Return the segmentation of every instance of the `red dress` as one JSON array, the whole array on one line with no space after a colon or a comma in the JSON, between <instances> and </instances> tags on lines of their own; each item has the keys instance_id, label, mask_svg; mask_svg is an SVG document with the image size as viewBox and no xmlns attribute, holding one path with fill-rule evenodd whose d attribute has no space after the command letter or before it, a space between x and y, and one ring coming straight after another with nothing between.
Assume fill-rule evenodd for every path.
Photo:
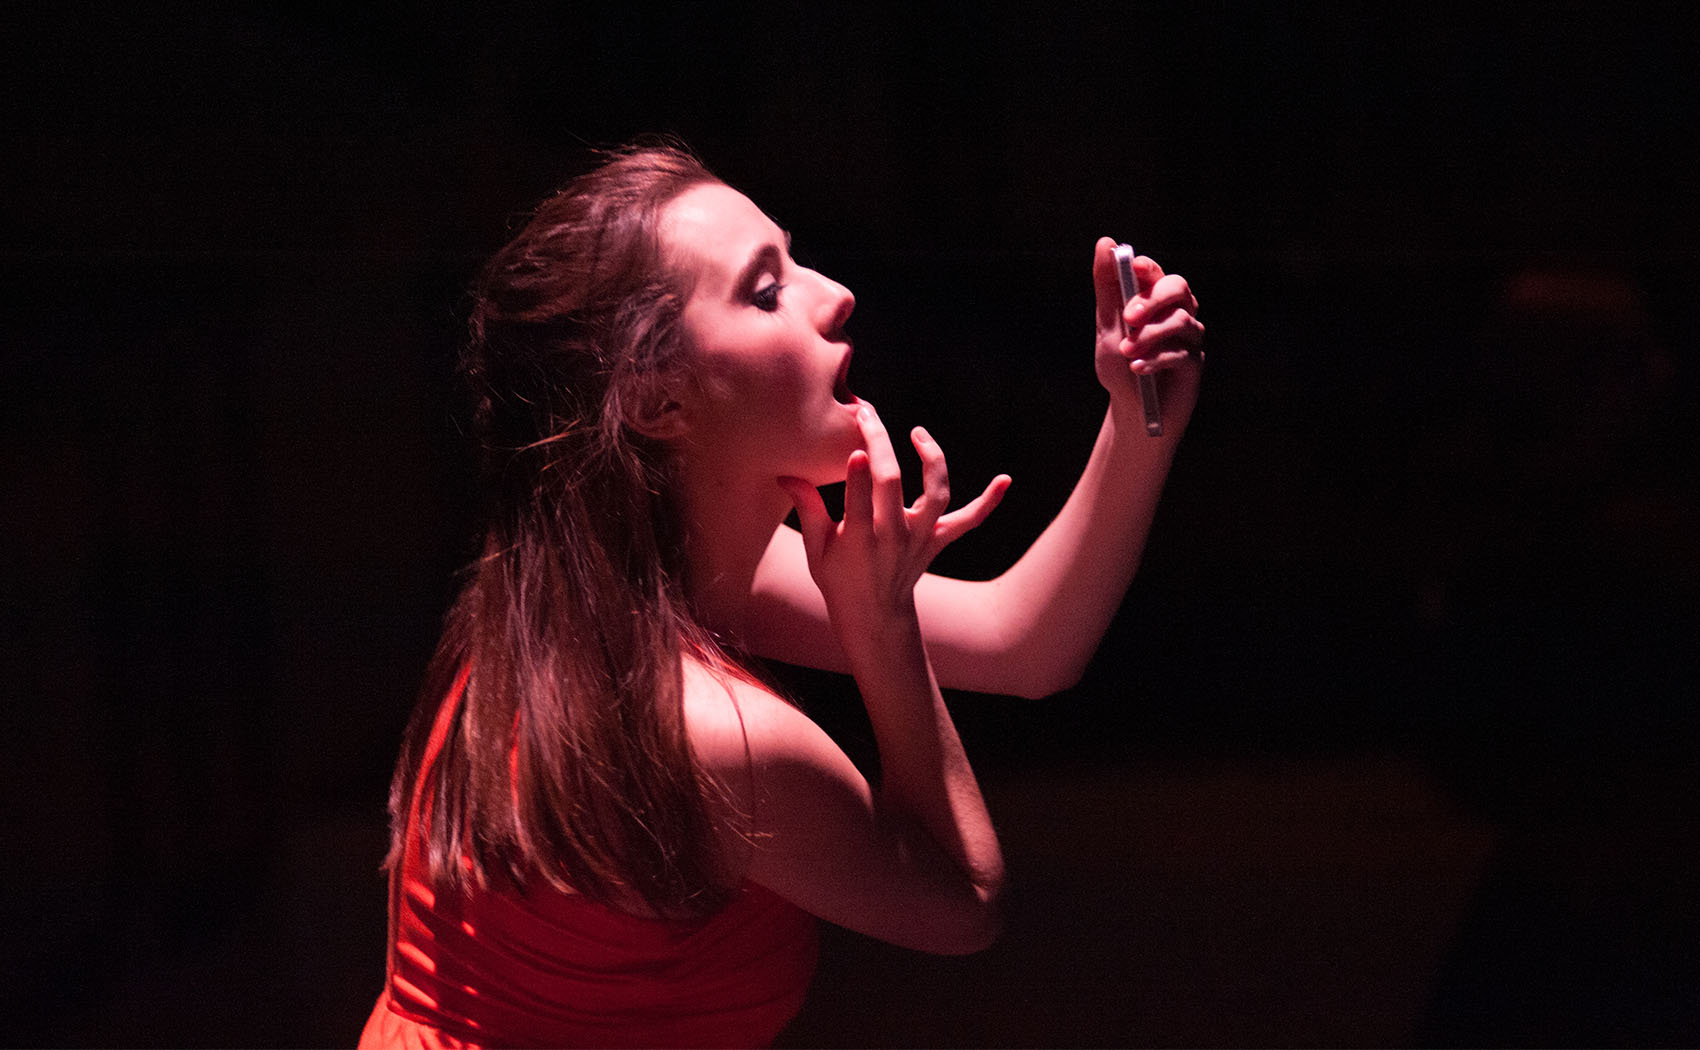
<instances>
[{"instance_id":1,"label":"red dress","mask_svg":"<svg viewBox=\"0 0 1700 1050\"><path fill-rule=\"evenodd\" d=\"M539 879L523 894L499 889L437 892L426 880L416 793L410 812L403 862L390 878L390 947L386 985L361 1035L360 1048L493 1046L700 1047L767 1045L800 1008L817 958L815 919L765 888L747 882L723 910L705 919L681 921L641 918L553 889ZM424 762L434 762L466 679L464 672L435 724Z\"/></svg>"}]
</instances>

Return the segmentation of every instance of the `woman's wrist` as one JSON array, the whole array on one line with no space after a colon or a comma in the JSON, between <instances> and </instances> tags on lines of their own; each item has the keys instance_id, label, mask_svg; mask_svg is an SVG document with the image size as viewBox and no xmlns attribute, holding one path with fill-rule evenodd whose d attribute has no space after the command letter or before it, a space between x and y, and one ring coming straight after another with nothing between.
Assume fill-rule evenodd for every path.
<instances>
[{"instance_id":1,"label":"woman's wrist","mask_svg":"<svg viewBox=\"0 0 1700 1050\"><path fill-rule=\"evenodd\" d=\"M900 606L881 610L864 605L843 613L834 612L833 618L840 645L849 664L852 675L860 681L884 679L904 668L925 668L927 659L918 613L912 598Z\"/></svg>"},{"instance_id":2,"label":"woman's wrist","mask_svg":"<svg viewBox=\"0 0 1700 1050\"><path fill-rule=\"evenodd\" d=\"M918 612L912 593L888 603L856 603L847 608L828 608L840 639L840 644L852 658L859 652L878 652L910 639L920 640L921 632Z\"/></svg>"}]
</instances>

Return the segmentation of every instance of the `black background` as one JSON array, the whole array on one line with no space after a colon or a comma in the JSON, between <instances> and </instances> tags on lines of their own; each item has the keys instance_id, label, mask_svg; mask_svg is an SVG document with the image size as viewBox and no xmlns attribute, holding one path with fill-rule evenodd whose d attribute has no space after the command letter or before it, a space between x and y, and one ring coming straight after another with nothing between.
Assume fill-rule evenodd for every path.
<instances>
[{"instance_id":1,"label":"black background","mask_svg":"<svg viewBox=\"0 0 1700 1050\"><path fill-rule=\"evenodd\" d=\"M1207 382L1134 591L1083 684L1048 702L952 697L1025 886L1006 945L973 960L930 961L830 933L816 995L788 1042L922 1044L1693 1043L1697 1025L1695 645L1700 577L1696 346L1700 325L1700 144L1691 103L1695 46L1674 9L1570 3L1444 11L1414 4L1367 16L1317 4L571 5L515 2L469 6L369 3L317 14L255 3L204 11L118 4L5 12L0 456L7 482L1 562L5 832L0 964L8 1042L57 1045L332 1045L352 1043L382 977L383 792L401 726L470 536L469 465L449 372L467 279L516 213L585 163L585 149L646 132L676 132L794 233L798 256L857 291L855 386L897 430L924 421L948 451L961 492L1007 470L1016 484L993 520L940 559L943 571L989 575L1018 554L1062 503L1103 412L1091 365L1090 247L1101 233L1127 240L1193 281L1210 334ZM1365 993L1331 951L1366 927L1347 899L1440 917L1433 949L1407 978ZM1367 783L1418 792L1419 829L1339 825ZM866 743L842 682L785 672L853 754ZM1132 830L1179 824L1215 844L1155 896L1145 858L1194 853ZM1403 876L1434 861L1423 834L1453 845L1456 901ZM1288 801L1280 819L1339 847L1329 857L1258 822L1270 784ZM1391 963L1416 951L1393 939L1351 957ZM1172 821L1153 816L1152 785L1175 790Z\"/></svg>"}]
</instances>

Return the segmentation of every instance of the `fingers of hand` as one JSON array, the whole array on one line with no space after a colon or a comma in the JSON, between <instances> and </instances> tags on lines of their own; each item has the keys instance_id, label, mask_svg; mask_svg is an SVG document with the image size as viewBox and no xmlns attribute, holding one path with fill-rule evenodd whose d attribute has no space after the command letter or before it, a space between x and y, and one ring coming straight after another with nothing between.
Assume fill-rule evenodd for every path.
<instances>
[{"instance_id":1,"label":"fingers of hand","mask_svg":"<svg viewBox=\"0 0 1700 1050\"><path fill-rule=\"evenodd\" d=\"M1160 323L1144 327L1136 339L1123 341L1122 351L1136 371L1146 370L1139 366L1170 367L1201 351L1205 328L1191 313L1177 313Z\"/></svg>"},{"instance_id":2,"label":"fingers of hand","mask_svg":"<svg viewBox=\"0 0 1700 1050\"><path fill-rule=\"evenodd\" d=\"M858 414L858 421L867 450L868 466L871 482L871 521L876 532L885 533L902 521L903 503L901 468L888 433L871 404L865 404Z\"/></svg>"},{"instance_id":3,"label":"fingers of hand","mask_svg":"<svg viewBox=\"0 0 1700 1050\"><path fill-rule=\"evenodd\" d=\"M1102 332L1114 331L1118 325L1118 320L1123 303L1114 257L1115 242L1110 237L1102 237L1096 243L1094 255L1093 274L1096 303L1097 327Z\"/></svg>"},{"instance_id":4,"label":"fingers of hand","mask_svg":"<svg viewBox=\"0 0 1700 1050\"><path fill-rule=\"evenodd\" d=\"M799 528L804 540L805 551L811 566L818 564L828 538L835 525L817 489L804 480L793 477L780 477L778 483L791 499L798 515Z\"/></svg>"},{"instance_id":5,"label":"fingers of hand","mask_svg":"<svg viewBox=\"0 0 1700 1050\"><path fill-rule=\"evenodd\" d=\"M856 450L848 457L846 469L846 481L841 532L872 529L874 521L873 496L873 484L868 453L862 450Z\"/></svg>"},{"instance_id":6,"label":"fingers of hand","mask_svg":"<svg viewBox=\"0 0 1700 1050\"><path fill-rule=\"evenodd\" d=\"M1149 290L1127 304L1122 312L1123 320L1130 331L1140 325L1174 310L1181 310L1196 314L1198 310L1198 302L1185 278L1178 275L1169 275L1145 287Z\"/></svg>"},{"instance_id":7,"label":"fingers of hand","mask_svg":"<svg viewBox=\"0 0 1700 1050\"><path fill-rule=\"evenodd\" d=\"M1134 372L1148 372L1175 366L1201 347L1205 327L1197 319L1198 303L1185 279L1177 275L1167 275L1152 285L1150 296L1142 296L1129 305L1125 312L1128 336L1122 340L1119 349L1123 356L1129 358Z\"/></svg>"},{"instance_id":8,"label":"fingers of hand","mask_svg":"<svg viewBox=\"0 0 1700 1050\"><path fill-rule=\"evenodd\" d=\"M963 507L940 518L934 530L935 552L979 525L985 520L1001 501L1011 482L1009 475L1001 474L993 479L982 493Z\"/></svg>"},{"instance_id":9,"label":"fingers of hand","mask_svg":"<svg viewBox=\"0 0 1700 1050\"><path fill-rule=\"evenodd\" d=\"M929 533L949 504L950 490L947 465L942 449L922 427L915 427L911 434L911 440L922 463L923 490L909 510L911 526L923 534Z\"/></svg>"}]
</instances>

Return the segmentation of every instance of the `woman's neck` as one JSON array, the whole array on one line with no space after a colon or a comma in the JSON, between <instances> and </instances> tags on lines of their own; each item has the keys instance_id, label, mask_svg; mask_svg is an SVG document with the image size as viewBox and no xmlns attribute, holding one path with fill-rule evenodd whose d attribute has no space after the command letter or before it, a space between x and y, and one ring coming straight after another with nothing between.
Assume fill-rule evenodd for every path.
<instances>
[{"instance_id":1,"label":"woman's neck","mask_svg":"<svg viewBox=\"0 0 1700 1050\"><path fill-rule=\"evenodd\" d=\"M756 571L774 533L790 510L790 500L772 478L733 478L718 472L692 469L687 465L680 470L686 563L686 592L702 624L727 644L742 645Z\"/></svg>"}]
</instances>

